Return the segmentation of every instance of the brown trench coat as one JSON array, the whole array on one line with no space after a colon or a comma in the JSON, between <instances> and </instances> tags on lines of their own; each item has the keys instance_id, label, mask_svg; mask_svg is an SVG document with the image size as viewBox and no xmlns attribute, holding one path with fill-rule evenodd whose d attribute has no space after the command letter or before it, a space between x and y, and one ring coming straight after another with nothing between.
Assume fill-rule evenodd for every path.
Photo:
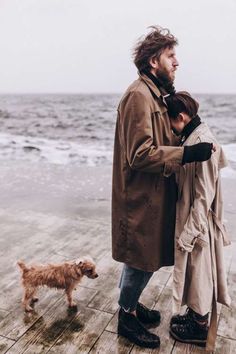
<instances>
[{"instance_id":1,"label":"brown trench coat","mask_svg":"<svg viewBox=\"0 0 236 354\"><path fill-rule=\"evenodd\" d=\"M175 264L173 276L173 308L174 312L179 312L181 305L186 305L198 313L204 315L212 310L212 306L215 304L211 329L209 332L211 336L208 346L208 350L213 350L216 334L216 302L229 306L230 304L230 299L227 286L226 273L224 268L223 251L223 246L230 244L223 223L223 212L222 193L220 183L220 169L227 165L227 161L221 148L205 123L201 123L185 141L184 145L192 145L203 141L208 142L213 142L216 147L216 151L209 160L202 163L192 163L181 167L177 176L178 182L178 197L176 213L176 227L175 236L176 240L175 255ZM182 252L179 248L183 248Z\"/></svg>"},{"instance_id":2,"label":"brown trench coat","mask_svg":"<svg viewBox=\"0 0 236 354\"><path fill-rule=\"evenodd\" d=\"M112 254L114 259L127 264L135 268L147 271L155 271L163 266L173 265L174 259L174 236L175 224L176 188L175 175L171 173L176 166L181 164L183 155L183 147L172 147L177 144L172 133L166 107L162 99L161 93L150 79L142 74L128 89L122 98L118 108L114 148L112 199Z\"/></svg>"}]
</instances>

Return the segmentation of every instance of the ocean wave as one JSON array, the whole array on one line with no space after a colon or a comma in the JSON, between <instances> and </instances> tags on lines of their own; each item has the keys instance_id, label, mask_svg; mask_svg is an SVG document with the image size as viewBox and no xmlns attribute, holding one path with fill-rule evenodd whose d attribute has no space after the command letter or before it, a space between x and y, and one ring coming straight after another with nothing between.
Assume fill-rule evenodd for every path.
<instances>
[{"instance_id":1,"label":"ocean wave","mask_svg":"<svg viewBox=\"0 0 236 354\"><path fill-rule=\"evenodd\" d=\"M52 140L48 139L2 133L0 136L0 154L1 158L20 159L34 161L38 161L43 160L55 164L81 164L90 166L94 166L104 164L112 164L112 153L105 144L93 144L89 143L85 144L78 144L74 142L59 140Z\"/></svg>"},{"instance_id":2,"label":"ocean wave","mask_svg":"<svg viewBox=\"0 0 236 354\"><path fill-rule=\"evenodd\" d=\"M100 165L112 165L113 147L113 142L104 139L98 140L90 138L89 140L82 143L77 143L73 141L58 139L50 139L38 137L33 137L22 135L16 135L8 133L0 133L0 157L8 159L18 159L34 161L39 161L43 160L53 164L73 164L93 166ZM236 143L222 145L224 151L229 162L229 167L223 170L223 176L236 176Z\"/></svg>"}]
</instances>

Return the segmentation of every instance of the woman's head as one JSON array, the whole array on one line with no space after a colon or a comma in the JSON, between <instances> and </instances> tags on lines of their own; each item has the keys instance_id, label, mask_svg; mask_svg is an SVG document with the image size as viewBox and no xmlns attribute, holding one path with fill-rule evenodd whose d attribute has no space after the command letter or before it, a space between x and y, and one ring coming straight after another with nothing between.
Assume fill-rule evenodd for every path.
<instances>
[{"instance_id":1,"label":"woman's head","mask_svg":"<svg viewBox=\"0 0 236 354\"><path fill-rule=\"evenodd\" d=\"M197 115L199 106L198 102L194 99L191 96L188 92L183 91L179 91L174 94L169 96L166 98L166 102L168 107L168 112L171 124L171 126L173 130L176 134L180 134L184 128L191 120L193 118Z\"/></svg>"}]
</instances>

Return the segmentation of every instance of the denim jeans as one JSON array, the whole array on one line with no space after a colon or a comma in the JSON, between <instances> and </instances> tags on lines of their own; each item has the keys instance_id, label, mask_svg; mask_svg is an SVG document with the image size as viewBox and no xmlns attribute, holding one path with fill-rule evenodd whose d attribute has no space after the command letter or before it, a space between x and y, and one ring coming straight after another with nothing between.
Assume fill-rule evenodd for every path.
<instances>
[{"instance_id":1,"label":"denim jeans","mask_svg":"<svg viewBox=\"0 0 236 354\"><path fill-rule=\"evenodd\" d=\"M135 311L139 298L142 292L146 286L149 280L153 274L153 272L148 272L133 268L125 264L124 265L122 273L119 286L120 290L120 295L118 303L124 310L130 312Z\"/></svg>"}]
</instances>

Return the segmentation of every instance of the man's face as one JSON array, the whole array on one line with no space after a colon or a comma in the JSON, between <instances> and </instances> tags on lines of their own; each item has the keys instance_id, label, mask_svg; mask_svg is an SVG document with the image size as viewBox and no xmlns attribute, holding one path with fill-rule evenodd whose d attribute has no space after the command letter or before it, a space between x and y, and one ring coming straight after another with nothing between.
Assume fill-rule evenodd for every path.
<instances>
[{"instance_id":1,"label":"man's face","mask_svg":"<svg viewBox=\"0 0 236 354\"><path fill-rule=\"evenodd\" d=\"M173 83L175 78L175 71L176 71L179 64L176 58L175 48L166 48L160 56L158 60L157 58L154 66L152 70L156 76L164 77Z\"/></svg>"}]
</instances>

